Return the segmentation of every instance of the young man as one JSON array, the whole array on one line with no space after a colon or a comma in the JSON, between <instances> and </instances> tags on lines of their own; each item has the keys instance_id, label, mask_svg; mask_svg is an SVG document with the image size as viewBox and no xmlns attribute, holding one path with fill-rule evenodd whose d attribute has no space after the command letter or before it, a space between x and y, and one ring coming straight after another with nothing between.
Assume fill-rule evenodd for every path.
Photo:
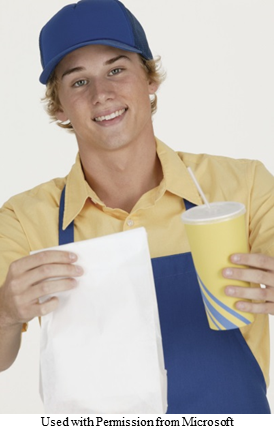
<instances>
[{"instance_id":1,"label":"young man","mask_svg":"<svg viewBox=\"0 0 274 431\"><path fill-rule=\"evenodd\" d=\"M118 0L83 0L60 10L43 28L40 37L40 45L43 70L40 79L47 87L48 109L58 122L75 133L79 149L77 160L67 178L56 179L10 199L3 207L0 214L1 285L0 294L0 367L2 371L12 364L19 350L22 328L34 317L47 314L59 305L54 293L75 288L77 277L81 277L82 269L77 266L77 256L63 252L49 251L29 256L30 251L131 229L142 226L147 229L159 308L166 368L168 373L168 413L269 413L266 395L269 370L269 349L268 314L274 314L274 249L273 239L274 193L274 179L260 163L209 156L177 153L155 138L151 118L152 106L155 111L155 93L161 81L143 30L134 16ZM248 267L225 268L223 274L227 279L226 295L242 298L236 308L255 313L255 322L241 330L212 331L208 327L185 232L180 215L185 209L202 203L187 170L187 165L192 168L210 201L234 200L244 203L247 209L247 222L251 254L231 256L231 262ZM229 286L229 278L267 285L265 289L236 287ZM53 295L51 299L41 305L38 300L45 294Z\"/></svg>"}]
</instances>

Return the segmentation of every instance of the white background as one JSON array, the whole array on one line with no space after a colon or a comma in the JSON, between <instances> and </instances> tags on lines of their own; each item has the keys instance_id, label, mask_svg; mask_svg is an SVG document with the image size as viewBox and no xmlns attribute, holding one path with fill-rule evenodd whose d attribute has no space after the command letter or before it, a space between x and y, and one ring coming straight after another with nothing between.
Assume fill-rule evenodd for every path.
<instances>
[{"instance_id":1,"label":"white background","mask_svg":"<svg viewBox=\"0 0 274 431\"><path fill-rule=\"evenodd\" d=\"M159 92L159 108L154 120L155 134L176 150L191 152L217 154L241 158L259 159L274 174L274 86L273 82L274 72L274 0L124 0L124 4L135 14L144 26L154 55L160 55L168 77ZM15 0L7 3L2 0L0 20L0 95L1 99L0 156L0 204L13 195L54 177L67 175L74 160L77 149L73 136L51 124L40 102L44 89L38 80L41 70L39 59L38 40L40 29L48 19L70 1L60 0ZM43 413L43 407L38 394L39 378L39 326L36 320L30 323L29 331L24 335L21 351L14 365L7 371L0 374L0 413ZM274 380L274 317L272 317L272 366L271 379ZM274 412L274 381L269 389L269 399Z\"/></svg>"}]
</instances>

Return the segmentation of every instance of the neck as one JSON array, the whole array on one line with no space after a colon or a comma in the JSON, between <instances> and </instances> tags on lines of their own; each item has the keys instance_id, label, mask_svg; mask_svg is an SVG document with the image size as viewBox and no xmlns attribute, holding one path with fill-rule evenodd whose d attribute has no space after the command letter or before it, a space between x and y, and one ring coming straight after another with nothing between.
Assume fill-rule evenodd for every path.
<instances>
[{"instance_id":1,"label":"neck","mask_svg":"<svg viewBox=\"0 0 274 431\"><path fill-rule=\"evenodd\" d=\"M89 154L83 154L79 151L86 180L97 195L109 208L119 208L127 212L130 212L142 195L148 191L158 186L162 178L162 168L156 152L156 145L154 136L150 142L144 142L139 145L134 147L134 153L130 146L108 152L107 151L99 153L90 151Z\"/></svg>"}]
</instances>

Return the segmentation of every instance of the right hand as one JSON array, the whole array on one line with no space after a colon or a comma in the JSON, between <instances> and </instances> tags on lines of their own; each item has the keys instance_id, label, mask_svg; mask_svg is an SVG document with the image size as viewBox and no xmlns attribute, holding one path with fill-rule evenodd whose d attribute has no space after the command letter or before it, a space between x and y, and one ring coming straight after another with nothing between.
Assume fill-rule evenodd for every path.
<instances>
[{"instance_id":1,"label":"right hand","mask_svg":"<svg viewBox=\"0 0 274 431\"><path fill-rule=\"evenodd\" d=\"M69 252L48 250L41 252L19 259L11 264L4 284L0 289L0 328L8 327L20 325L29 321L35 317L46 315L55 309L58 305L58 298L54 296L55 293L72 289L78 284L74 277L80 277L83 273L82 268L74 264L77 260L77 256ZM54 295L41 304L38 299L47 295Z\"/></svg>"}]
</instances>

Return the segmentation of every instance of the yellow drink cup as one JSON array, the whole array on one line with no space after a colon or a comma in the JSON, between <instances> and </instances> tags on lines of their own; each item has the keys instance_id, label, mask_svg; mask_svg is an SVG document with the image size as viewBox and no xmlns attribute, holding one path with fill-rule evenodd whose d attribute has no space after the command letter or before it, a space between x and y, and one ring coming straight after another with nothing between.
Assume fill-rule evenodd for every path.
<instances>
[{"instance_id":1,"label":"yellow drink cup","mask_svg":"<svg viewBox=\"0 0 274 431\"><path fill-rule=\"evenodd\" d=\"M240 298L228 297L224 291L226 285L246 286L250 286L249 283L235 280L226 280L222 275L222 270L226 267L238 266L232 264L229 259L230 255L236 253L248 253L248 247L245 224L245 205L235 202L215 202L208 205L196 206L184 212L182 218L185 226L201 292L210 328L216 330L224 330L233 329L247 325L254 321L254 317L252 314L240 311L235 308L235 304Z\"/></svg>"}]
</instances>

